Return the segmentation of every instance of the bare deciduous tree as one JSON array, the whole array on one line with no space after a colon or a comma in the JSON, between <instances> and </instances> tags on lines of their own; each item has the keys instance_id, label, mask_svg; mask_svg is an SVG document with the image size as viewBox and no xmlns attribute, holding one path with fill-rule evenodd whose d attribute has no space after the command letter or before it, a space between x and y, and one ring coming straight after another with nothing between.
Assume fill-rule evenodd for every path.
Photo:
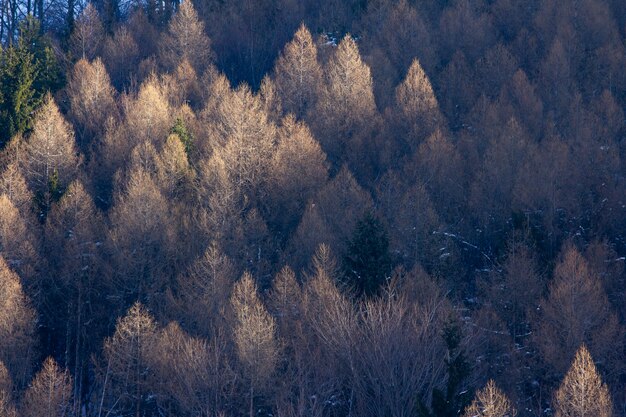
<instances>
[{"instance_id":1,"label":"bare deciduous tree","mask_svg":"<svg viewBox=\"0 0 626 417\"><path fill-rule=\"evenodd\" d=\"M476 393L476 397L470 406L465 409L464 417L515 417L516 411L505 394L496 386L494 380L489 380L486 386Z\"/></svg>"},{"instance_id":2,"label":"bare deciduous tree","mask_svg":"<svg viewBox=\"0 0 626 417\"><path fill-rule=\"evenodd\" d=\"M0 360L8 369L12 380L19 384L25 384L30 376L35 355L35 339L36 313L32 308L28 299L24 293L18 275L9 268L4 258L0 257Z\"/></svg>"},{"instance_id":3,"label":"bare deciduous tree","mask_svg":"<svg viewBox=\"0 0 626 417\"><path fill-rule=\"evenodd\" d=\"M231 299L231 303L236 317L236 324L234 328L234 335L238 356L244 370L244 375L249 383L249 416L254 417L254 398L263 388L270 380L274 373L279 354L279 346L276 337L276 326L275 321L269 314L258 297L256 287L252 277L249 273L244 273L240 281L235 285Z\"/></svg>"},{"instance_id":4,"label":"bare deciduous tree","mask_svg":"<svg viewBox=\"0 0 626 417\"><path fill-rule=\"evenodd\" d=\"M302 118L306 115L308 110L315 106L316 92L322 80L322 72L317 59L317 48L307 27L303 23L296 32L292 41L287 44L278 59L274 71L274 75L278 92L281 98L285 112L291 112L298 118Z\"/></svg>"},{"instance_id":5,"label":"bare deciduous tree","mask_svg":"<svg viewBox=\"0 0 626 417\"><path fill-rule=\"evenodd\" d=\"M159 45L160 49L159 53L161 61L165 68L171 71L175 69L183 60L187 60L198 73L202 74L214 58L213 52L211 48L211 42L204 30L204 25L200 19L195 9L191 0L184 0L179 4L177 12L170 21L168 30L163 36Z\"/></svg>"},{"instance_id":6,"label":"bare deciduous tree","mask_svg":"<svg viewBox=\"0 0 626 417\"><path fill-rule=\"evenodd\" d=\"M604 417L611 417L613 414L613 408L611 399L607 385L603 383L590 354L585 345L582 345L577 352L574 361L562 382L554 397L553 403L556 417L585 417L589 416Z\"/></svg>"},{"instance_id":7,"label":"bare deciduous tree","mask_svg":"<svg viewBox=\"0 0 626 417\"><path fill-rule=\"evenodd\" d=\"M109 117L117 117L117 108L115 102L115 92L112 86L106 69L100 58L96 58L92 63L83 59L79 60L75 65L67 87L71 108L71 114L79 134L83 150L87 150L89 144L96 138L103 134L103 127Z\"/></svg>"},{"instance_id":8,"label":"bare deciduous tree","mask_svg":"<svg viewBox=\"0 0 626 417\"><path fill-rule=\"evenodd\" d=\"M24 417L69 417L73 416L71 405L72 403L72 379L67 370L62 370L50 356L45 361L42 368L35 377L24 395L23 403L21 408L21 412Z\"/></svg>"},{"instance_id":9,"label":"bare deciduous tree","mask_svg":"<svg viewBox=\"0 0 626 417\"><path fill-rule=\"evenodd\" d=\"M154 345L157 332L156 323L144 306L137 302L130 308L125 316L118 319L114 334L105 340L103 352L106 363L106 373L102 377L102 395L110 400L106 403L111 411L120 410L140 415L145 402L148 389L150 352Z\"/></svg>"},{"instance_id":10,"label":"bare deciduous tree","mask_svg":"<svg viewBox=\"0 0 626 417\"><path fill-rule=\"evenodd\" d=\"M24 161L24 172L32 190L41 195L58 192L68 185L74 177L81 159L76 149L73 129L61 114L52 96L48 93L43 104L36 114L33 127L33 131L26 143L26 157Z\"/></svg>"}]
</instances>

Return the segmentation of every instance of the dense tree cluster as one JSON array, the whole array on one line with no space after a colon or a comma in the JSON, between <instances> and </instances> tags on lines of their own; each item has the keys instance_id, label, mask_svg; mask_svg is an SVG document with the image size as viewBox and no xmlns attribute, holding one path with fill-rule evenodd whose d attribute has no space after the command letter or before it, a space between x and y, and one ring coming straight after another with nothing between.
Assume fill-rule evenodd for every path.
<instances>
[{"instance_id":1,"label":"dense tree cluster","mask_svg":"<svg viewBox=\"0 0 626 417\"><path fill-rule=\"evenodd\" d=\"M621 0L453 0L249 0L238 2L211 0L94 0L0 0L0 417L200 416L247 417L403 417L626 416L626 122L626 10Z\"/></svg>"}]
</instances>

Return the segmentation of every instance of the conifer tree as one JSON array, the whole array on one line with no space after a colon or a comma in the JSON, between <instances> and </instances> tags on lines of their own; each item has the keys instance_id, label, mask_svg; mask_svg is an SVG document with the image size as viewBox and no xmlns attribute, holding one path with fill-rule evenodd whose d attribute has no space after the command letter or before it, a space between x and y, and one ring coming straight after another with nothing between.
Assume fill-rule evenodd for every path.
<instances>
[{"instance_id":1,"label":"conifer tree","mask_svg":"<svg viewBox=\"0 0 626 417\"><path fill-rule=\"evenodd\" d=\"M357 224L349 243L345 261L346 275L349 285L354 288L357 294L368 296L376 294L381 286L389 276L391 269L391 262L389 250L389 240L386 232L381 222L369 211Z\"/></svg>"},{"instance_id":2,"label":"conifer tree","mask_svg":"<svg viewBox=\"0 0 626 417\"><path fill-rule=\"evenodd\" d=\"M0 52L0 124L4 127L0 131L0 147L4 145L15 134L24 132L31 128L32 114L41 100L41 96L36 92L33 84L38 74L38 70L34 56L28 49L21 40L17 46L10 46Z\"/></svg>"}]
</instances>

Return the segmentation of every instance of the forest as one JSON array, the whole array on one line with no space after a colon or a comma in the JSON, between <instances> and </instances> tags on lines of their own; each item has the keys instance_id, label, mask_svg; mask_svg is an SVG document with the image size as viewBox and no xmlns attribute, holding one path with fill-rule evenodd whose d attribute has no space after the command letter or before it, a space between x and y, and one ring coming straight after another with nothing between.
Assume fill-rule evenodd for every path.
<instances>
[{"instance_id":1,"label":"forest","mask_svg":"<svg viewBox=\"0 0 626 417\"><path fill-rule=\"evenodd\" d=\"M0 0L0 417L626 417L626 8L623 0L92 0Z\"/></svg>"}]
</instances>

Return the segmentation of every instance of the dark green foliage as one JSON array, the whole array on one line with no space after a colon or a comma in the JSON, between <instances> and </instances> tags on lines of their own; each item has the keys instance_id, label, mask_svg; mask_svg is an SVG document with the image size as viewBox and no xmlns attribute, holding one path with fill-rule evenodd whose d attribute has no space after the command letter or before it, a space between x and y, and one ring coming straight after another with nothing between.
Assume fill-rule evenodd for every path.
<instances>
[{"instance_id":1,"label":"dark green foliage","mask_svg":"<svg viewBox=\"0 0 626 417\"><path fill-rule=\"evenodd\" d=\"M462 331L457 323L453 321L449 321L444 328L443 335L448 350L446 362L448 376L447 385L444 392L438 389L433 390L432 408L434 417L455 417L461 415L463 411L469 404L471 400L473 391L468 389L462 390L465 379L471 375L471 367L466 357L463 349L460 345L462 336Z\"/></svg>"},{"instance_id":2,"label":"dark green foliage","mask_svg":"<svg viewBox=\"0 0 626 417\"><path fill-rule=\"evenodd\" d=\"M348 245L348 251L344 260L346 277L349 285L354 288L358 295L370 296L375 294L391 272L391 258L389 252L389 241L387 233L380 221L373 214L368 212L363 219L358 222L352 237Z\"/></svg>"},{"instance_id":3,"label":"dark green foliage","mask_svg":"<svg viewBox=\"0 0 626 417\"><path fill-rule=\"evenodd\" d=\"M57 91L63 84L63 77L53 51L47 39L40 34L39 23L34 17L28 17L20 25L20 37L16 45L11 45L1 53L0 60L0 148L16 134L26 132L32 128L32 118L36 109L41 103L46 91Z\"/></svg>"},{"instance_id":4,"label":"dark green foliage","mask_svg":"<svg viewBox=\"0 0 626 417\"><path fill-rule=\"evenodd\" d=\"M3 51L0 61L0 145L4 145L16 133L25 131L29 129L33 112L42 98L36 96L33 86L34 79L38 75L33 55L19 42L17 47L10 47Z\"/></svg>"},{"instance_id":5,"label":"dark green foliage","mask_svg":"<svg viewBox=\"0 0 626 417\"><path fill-rule=\"evenodd\" d=\"M193 150L193 138L192 134L188 130L183 120L179 116L176 120L174 125L171 130L171 134L176 134L180 139L184 146L188 158Z\"/></svg>"}]
</instances>

